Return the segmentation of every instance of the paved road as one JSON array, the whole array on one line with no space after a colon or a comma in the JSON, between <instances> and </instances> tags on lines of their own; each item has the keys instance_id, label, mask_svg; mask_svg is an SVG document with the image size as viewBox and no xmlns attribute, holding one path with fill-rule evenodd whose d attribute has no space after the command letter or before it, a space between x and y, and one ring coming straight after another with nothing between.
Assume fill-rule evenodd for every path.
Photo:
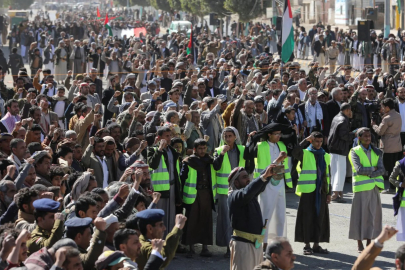
<instances>
[{"instance_id":1,"label":"paved road","mask_svg":"<svg viewBox=\"0 0 405 270\"><path fill-rule=\"evenodd\" d=\"M352 196L350 184L345 183L345 194L346 204L331 204L329 207L330 214L331 234L330 243L320 244L331 252L329 255L315 256L302 256L303 243L291 243L297 257L295 269L350 269L358 255L356 242L348 239L348 235ZM225 259L223 255L227 249L214 246L208 247L213 253L213 257L209 258L205 258L201 257L197 254L193 259L187 259L184 254L180 254L171 263L167 270L178 270L189 269L198 270L202 269L206 270L210 269L215 270L229 269L229 259ZM294 240L295 222L298 207L299 197L291 193L287 195L287 237L292 241ZM383 251L377 259L375 265L384 269L392 269L396 249L402 244L394 239L385 244ZM381 195L383 211L383 224L396 225L396 220L393 216L392 203L391 195ZM5 81L8 86L12 87L12 79L10 75L6 75ZM308 70L307 66L310 61L306 60L300 60L302 68ZM8 46L2 48L7 60L9 53ZM196 249L197 253L202 250L200 244ZM25 67L29 70L29 66L26 63ZM215 232L215 223L214 225L214 234Z\"/></svg>"},{"instance_id":2,"label":"paved road","mask_svg":"<svg viewBox=\"0 0 405 270\"><path fill-rule=\"evenodd\" d=\"M348 234L352 199L351 184L346 183L344 191L347 204L333 204L329 205L331 234L330 239L330 243L321 243L321 246L328 249L331 253L327 255L306 256L302 255L303 244L292 242L292 246L297 257L296 262L295 269L331 269L342 270L351 269L352 265L358 256L357 249L357 242L348 239ZM197 255L192 259L187 259L184 254L179 254L172 262L167 269L170 270L183 270L187 269L200 270L200 269L211 270L229 269L229 259L225 259L223 255L226 249L213 246L208 247L213 253L213 257L209 258L204 258ZM396 250L402 243L393 239L385 243L383 251L377 259L375 265L383 269L392 269ZM299 199L295 194L289 193L287 196L287 237L294 242L295 223ZM383 211L383 224L396 225L396 220L393 216L392 203L391 195L381 195ZM201 249L200 244L196 250L197 254Z\"/></svg>"}]
</instances>

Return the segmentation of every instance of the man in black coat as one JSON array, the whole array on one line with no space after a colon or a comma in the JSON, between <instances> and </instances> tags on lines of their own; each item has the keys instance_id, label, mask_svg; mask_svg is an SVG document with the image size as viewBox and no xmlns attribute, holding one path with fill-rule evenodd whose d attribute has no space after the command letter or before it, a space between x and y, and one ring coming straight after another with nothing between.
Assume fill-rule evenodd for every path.
<instances>
[{"instance_id":1,"label":"man in black coat","mask_svg":"<svg viewBox=\"0 0 405 270\"><path fill-rule=\"evenodd\" d=\"M317 62L318 61L320 66L323 67L325 64L325 56L326 42L324 39L324 35L323 34L319 34L319 38L314 44L314 50L316 54L317 58Z\"/></svg>"},{"instance_id":2,"label":"man in black coat","mask_svg":"<svg viewBox=\"0 0 405 270\"><path fill-rule=\"evenodd\" d=\"M166 42L164 41L163 40L160 44L160 45L155 52L156 52L156 55L157 59L165 58L170 57L170 52L168 48L166 48Z\"/></svg>"},{"instance_id":3,"label":"man in black coat","mask_svg":"<svg viewBox=\"0 0 405 270\"><path fill-rule=\"evenodd\" d=\"M353 144L353 140L355 137L355 133L351 132L350 123L350 119L352 115L351 107L349 103L343 103L338 114L333 118L328 139L328 147L331 157L330 167L331 183L333 194L331 200L338 202L344 202L343 197L343 190L346 174L346 160L351 148Z\"/></svg>"},{"instance_id":4,"label":"man in black coat","mask_svg":"<svg viewBox=\"0 0 405 270\"><path fill-rule=\"evenodd\" d=\"M24 62L22 56L17 53L17 49L15 46L12 50L12 53L9 55L8 66L11 70L12 76L13 76L13 80L16 81L18 74L20 68L24 67ZM5 69L3 70L6 70L6 67L4 67Z\"/></svg>"},{"instance_id":5,"label":"man in black coat","mask_svg":"<svg viewBox=\"0 0 405 270\"><path fill-rule=\"evenodd\" d=\"M92 82L96 84L96 93L100 96L98 97L102 97L103 85L103 83L101 79L97 78L98 74L98 72L97 68L91 68L90 71L90 75L89 73Z\"/></svg>"},{"instance_id":6,"label":"man in black coat","mask_svg":"<svg viewBox=\"0 0 405 270\"><path fill-rule=\"evenodd\" d=\"M103 122L103 126L105 126L107 121L113 117L114 113L107 109L108 104L110 100L113 96L116 89L118 92L120 85L119 87L119 82L117 77L113 75L110 79L110 84L109 88L103 90L102 93L102 104L104 105L103 112L104 110Z\"/></svg>"},{"instance_id":7,"label":"man in black coat","mask_svg":"<svg viewBox=\"0 0 405 270\"><path fill-rule=\"evenodd\" d=\"M329 123L326 123L326 127L330 127L333 119L340 111L340 106L343 101L343 93L341 89L337 87L332 89L331 94L332 99L330 100L326 103L326 107L328 111L329 119ZM329 130L328 128L326 135L327 136L329 136Z\"/></svg>"},{"instance_id":8,"label":"man in black coat","mask_svg":"<svg viewBox=\"0 0 405 270\"><path fill-rule=\"evenodd\" d=\"M215 97L220 94L220 89L214 86L214 82L213 75L209 75L208 77L208 81L206 81L206 87L205 94L206 96Z\"/></svg>"},{"instance_id":9,"label":"man in black coat","mask_svg":"<svg viewBox=\"0 0 405 270\"><path fill-rule=\"evenodd\" d=\"M93 63L93 68L97 69L98 73L97 71L99 77L103 77L103 73L105 68L105 63L101 58L102 51L101 47L97 47L96 50L96 52L92 54L90 54L91 59L92 57Z\"/></svg>"},{"instance_id":10,"label":"man in black coat","mask_svg":"<svg viewBox=\"0 0 405 270\"><path fill-rule=\"evenodd\" d=\"M232 228L234 233L231 238L230 247L232 260L231 261L231 269L252 269L262 261L263 253L262 247L263 237L256 237L264 232L263 227L267 225L263 223L263 219L259 203L257 199L258 195L263 192L269 182L273 173L273 169L277 165L271 164L261 176L251 182L249 176L244 167L237 167L233 169L228 178L229 186L228 205ZM250 256L235 256L235 254L247 252L245 251L250 250ZM276 161L281 162L286 156L282 156L282 152Z\"/></svg>"}]
</instances>

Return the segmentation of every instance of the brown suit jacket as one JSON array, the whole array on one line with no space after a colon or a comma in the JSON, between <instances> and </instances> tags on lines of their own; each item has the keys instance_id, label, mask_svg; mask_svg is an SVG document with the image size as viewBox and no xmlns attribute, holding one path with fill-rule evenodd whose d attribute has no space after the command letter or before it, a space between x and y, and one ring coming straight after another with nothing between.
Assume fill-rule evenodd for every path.
<instances>
[{"instance_id":1,"label":"brown suit jacket","mask_svg":"<svg viewBox=\"0 0 405 270\"><path fill-rule=\"evenodd\" d=\"M92 111L86 115L86 117L77 121L74 127L74 130L77 134L77 142L82 145L84 149L88 146L89 142L89 135L88 128L94 120L94 110L90 110Z\"/></svg>"},{"instance_id":2,"label":"brown suit jacket","mask_svg":"<svg viewBox=\"0 0 405 270\"><path fill-rule=\"evenodd\" d=\"M374 241L372 241L370 245L367 246L359 256L355 262L352 268L352 270L382 270L381 268L377 267L375 267L371 268L374 262L376 257L381 253L382 248L376 247Z\"/></svg>"},{"instance_id":3,"label":"brown suit jacket","mask_svg":"<svg viewBox=\"0 0 405 270\"><path fill-rule=\"evenodd\" d=\"M94 175L96 179L98 186L99 187L103 188L103 184L104 176L102 164L101 164L96 156L93 152L93 145L89 144L86 149L81 160L84 165L86 168L90 168L94 170Z\"/></svg>"},{"instance_id":4,"label":"brown suit jacket","mask_svg":"<svg viewBox=\"0 0 405 270\"><path fill-rule=\"evenodd\" d=\"M402 145L400 135L402 124L401 115L393 109L388 112L388 113L383 115L382 121L379 126L375 125L374 124L373 128L377 134L381 136L381 144L380 148L386 153L393 153L402 152Z\"/></svg>"}]
</instances>

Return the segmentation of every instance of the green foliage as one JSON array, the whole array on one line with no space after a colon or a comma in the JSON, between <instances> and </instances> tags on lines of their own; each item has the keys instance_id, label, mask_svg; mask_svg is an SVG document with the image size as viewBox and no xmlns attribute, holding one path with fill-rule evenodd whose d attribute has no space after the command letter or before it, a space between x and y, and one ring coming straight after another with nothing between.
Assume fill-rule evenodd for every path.
<instances>
[{"instance_id":1,"label":"green foliage","mask_svg":"<svg viewBox=\"0 0 405 270\"><path fill-rule=\"evenodd\" d=\"M204 4L209 13L217 13L219 17L225 17L225 16L230 14L230 11L225 8L224 3L225 5L225 0L201 0Z\"/></svg>"},{"instance_id":2,"label":"green foliage","mask_svg":"<svg viewBox=\"0 0 405 270\"><path fill-rule=\"evenodd\" d=\"M265 11L261 9L261 1L259 0L252 0L248 1L244 0L225 0L225 8L239 15L239 21L244 22L248 22L253 19L259 17Z\"/></svg>"},{"instance_id":3,"label":"green foliage","mask_svg":"<svg viewBox=\"0 0 405 270\"><path fill-rule=\"evenodd\" d=\"M146 6L150 6L150 2L147 0L130 0L130 3L133 5L137 5L145 7ZM126 5L126 0L125 1L125 7Z\"/></svg>"},{"instance_id":4,"label":"green foliage","mask_svg":"<svg viewBox=\"0 0 405 270\"><path fill-rule=\"evenodd\" d=\"M28 9L30 5L35 1L33 0L2 0L1 2L1 6L7 5L5 6L11 6L13 10L14 9Z\"/></svg>"},{"instance_id":5,"label":"green foliage","mask_svg":"<svg viewBox=\"0 0 405 270\"><path fill-rule=\"evenodd\" d=\"M149 0L151 5L152 6L157 9L160 10L166 11L170 12L172 9L170 5L168 0Z\"/></svg>"},{"instance_id":6,"label":"green foliage","mask_svg":"<svg viewBox=\"0 0 405 270\"><path fill-rule=\"evenodd\" d=\"M181 10L185 11L198 16L203 16L209 13L208 9L206 9L206 7L205 3L201 0L180 0L181 4Z\"/></svg>"},{"instance_id":7,"label":"green foliage","mask_svg":"<svg viewBox=\"0 0 405 270\"><path fill-rule=\"evenodd\" d=\"M180 9L181 11L181 1L179 0L168 0L168 2L170 6L171 9L179 11Z\"/></svg>"}]
</instances>

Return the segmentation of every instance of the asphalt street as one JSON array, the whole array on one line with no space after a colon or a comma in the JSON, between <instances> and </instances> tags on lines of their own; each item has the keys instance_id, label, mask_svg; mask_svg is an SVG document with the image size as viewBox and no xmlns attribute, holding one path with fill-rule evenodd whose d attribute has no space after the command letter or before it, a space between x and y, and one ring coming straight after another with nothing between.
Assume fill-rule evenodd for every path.
<instances>
[{"instance_id":1,"label":"asphalt street","mask_svg":"<svg viewBox=\"0 0 405 270\"><path fill-rule=\"evenodd\" d=\"M286 202L287 208L287 237L290 241L296 256L295 269L326 269L347 270L351 268L358 256L357 249L357 242L348 238L351 208L351 204L353 196L350 183L346 183L344 191L345 204L333 203L329 205L330 219L330 243L321 243L320 245L331 252L327 255L318 255L304 256L302 252L304 244L294 242L295 224L299 200L298 196L292 193L288 193ZM216 270L229 269L229 259L225 259L223 255L227 249L214 246L209 246L210 251L214 254L211 258L205 258L198 255L201 250L201 245L198 245L196 249L197 254L191 259L186 258L184 254L178 254L167 269L170 270L182 270L191 269L196 270L209 269ZM384 269L392 269L396 250L403 242L398 242L394 238L384 244L383 250L374 265ZM381 199L383 211L383 225L396 225L396 219L393 215L392 204L392 195L381 194ZM214 225L214 244L215 242L215 223ZM385 186L388 187L388 182ZM214 217L217 215L213 213Z\"/></svg>"},{"instance_id":2,"label":"asphalt street","mask_svg":"<svg viewBox=\"0 0 405 270\"><path fill-rule=\"evenodd\" d=\"M297 257L296 260L295 269L351 269L352 265L358 256L356 241L348 239L351 205L353 196L350 183L346 183L344 188L346 204L333 204L329 205L330 219L330 243L321 243L321 246L329 250L331 254L325 255L306 256L302 255L303 243L294 243L295 222L299 200L297 195L290 193L286 194L287 204L287 236L290 240L295 253ZM229 259L222 257L227 249L214 246L209 246L210 251L214 254L211 258L200 257L198 253L201 251L201 245L197 245L196 250L197 254L191 259L186 258L184 254L177 254L176 258L169 265L168 270L186 270L190 269L197 270L203 269L206 270L210 269L215 270L229 269ZM384 269L389 269L393 268L395 252L398 247L403 244L392 239L384 244L384 248L374 265ZM383 194L381 197L383 212L383 224L396 226L396 219L393 215L392 204L392 195L387 195ZM311 60L298 60L302 68L308 71L308 64ZM7 74L5 78L5 83L12 88L12 76ZM9 50L7 45L2 48L7 60L9 55ZM215 227L216 215L214 211L214 242L215 244ZM30 71L28 63L24 66ZM52 10L50 15L53 16ZM388 182L385 186L388 187Z\"/></svg>"}]
</instances>

